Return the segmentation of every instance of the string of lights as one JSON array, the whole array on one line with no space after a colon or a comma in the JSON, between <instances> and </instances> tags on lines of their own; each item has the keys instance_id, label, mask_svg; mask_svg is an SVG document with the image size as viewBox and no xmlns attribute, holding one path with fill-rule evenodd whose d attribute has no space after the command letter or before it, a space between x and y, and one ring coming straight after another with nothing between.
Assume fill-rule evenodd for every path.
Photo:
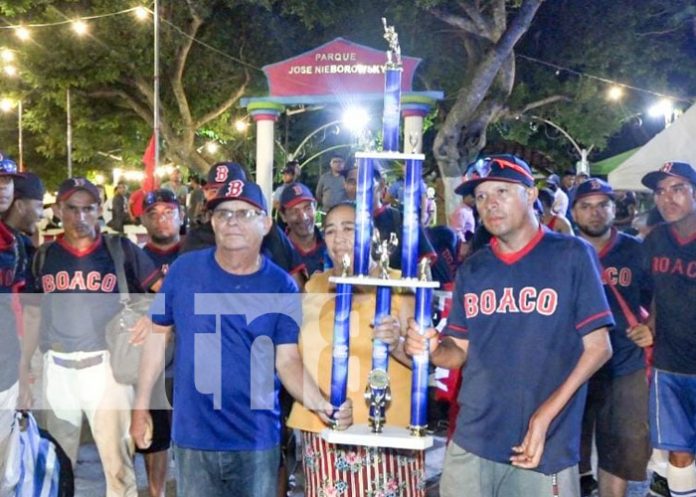
<instances>
[{"instance_id":1,"label":"string of lights","mask_svg":"<svg viewBox=\"0 0 696 497\"><path fill-rule=\"evenodd\" d=\"M636 86L595 75L579 71L552 63L517 53L516 57L555 69L557 71L563 71L577 76L595 80L611 85L615 88L619 89L624 88L639 92L648 94L676 101L689 102L693 102L696 98L692 97L680 97L659 92L642 88Z\"/></svg>"},{"instance_id":2,"label":"string of lights","mask_svg":"<svg viewBox=\"0 0 696 497\"><path fill-rule=\"evenodd\" d=\"M83 16L76 18L44 23L32 23L0 26L0 30L13 30L20 39L25 40L29 38L31 29L52 27L70 24L78 34L84 34L87 29L86 22L93 20L134 13L139 19L143 19L149 15L155 15L150 8L143 6L137 6L115 12ZM629 89L634 91L672 100L690 103L694 101L696 97L681 97L643 88L608 78L580 71L536 58L518 53L516 57L577 76L594 80L610 85L609 96L612 100L620 98L624 89ZM165 19L160 19L162 23L168 26L184 37L224 58L258 71L262 69L211 45L195 37L191 36L173 23Z\"/></svg>"}]
</instances>

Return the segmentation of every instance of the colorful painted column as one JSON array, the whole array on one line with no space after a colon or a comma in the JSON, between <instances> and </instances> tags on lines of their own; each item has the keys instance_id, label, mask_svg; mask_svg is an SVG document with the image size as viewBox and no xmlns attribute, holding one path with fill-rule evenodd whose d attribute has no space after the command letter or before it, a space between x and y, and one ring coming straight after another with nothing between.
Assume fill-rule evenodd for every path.
<instances>
[{"instance_id":1,"label":"colorful painted column","mask_svg":"<svg viewBox=\"0 0 696 497\"><path fill-rule=\"evenodd\" d=\"M420 187L422 180L422 160L418 159L407 159L404 182L403 205L403 228L401 244L402 252L402 276L405 278L417 278L418 255L419 217L421 205L421 196Z\"/></svg>"},{"instance_id":2,"label":"colorful painted column","mask_svg":"<svg viewBox=\"0 0 696 497\"><path fill-rule=\"evenodd\" d=\"M403 94L401 102L402 114L404 118L404 140L403 149L404 153L422 153L423 127L424 117L428 114L435 104L435 100L424 96L408 94Z\"/></svg>"}]
</instances>

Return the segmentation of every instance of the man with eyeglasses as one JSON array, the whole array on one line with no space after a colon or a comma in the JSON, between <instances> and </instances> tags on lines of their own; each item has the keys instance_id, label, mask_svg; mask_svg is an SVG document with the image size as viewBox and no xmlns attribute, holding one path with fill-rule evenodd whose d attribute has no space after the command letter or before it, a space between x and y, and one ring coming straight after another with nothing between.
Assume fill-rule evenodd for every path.
<instances>
[{"instance_id":1,"label":"man with eyeglasses","mask_svg":"<svg viewBox=\"0 0 696 497\"><path fill-rule=\"evenodd\" d=\"M262 246L263 252L270 257L272 261L289 273L302 290L306 278L304 266L301 261L291 242L274 221L272 228L264 238ZM207 202L215 198L219 189L234 179L245 181L248 176L245 166L232 162L220 162L213 165L208 172L207 183L203 190ZM215 245L215 237L210 218L210 214L208 210L205 215L205 221L193 227L187 234L182 243L180 253L184 253Z\"/></svg>"},{"instance_id":2,"label":"man with eyeglasses","mask_svg":"<svg viewBox=\"0 0 696 497\"><path fill-rule=\"evenodd\" d=\"M177 464L177 496L222 495L275 497L280 456L280 414L278 402L278 388L281 381L293 397L317 411L326 423L335 410L338 425L346 428L351 421L350 404L333 408L304 370L297 345L301 307L296 284L286 273L261 252L262 240L271 228L271 222L260 186L245 179L233 179L220 188L214 198L208 201L216 243L214 247L184 254L171 266L160 293L164 296L164 312L153 311L154 333L145 345L131 432L138 446L146 448L150 395L165 355L154 339L176 327L175 387L172 436Z\"/></svg>"},{"instance_id":3,"label":"man with eyeglasses","mask_svg":"<svg viewBox=\"0 0 696 497\"><path fill-rule=\"evenodd\" d=\"M107 323L120 311L119 297L115 264L104 235L100 234L98 221L101 208L99 189L84 177L72 177L60 184L57 197L64 233L38 250L35 262L37 291L44 294L41 300L41 321L39 330L27 326L25 332L22 363L28 365L38 343L44 355L43 399L47 410L47 428L65 451L74 466L77 462L83 414L86 416L101 459L106 479L107 496L136 497L137 491L133 462L132 443L129 438L130 412L133 390L132 386L118 383L113 376L106 340ZM125 271L130 294L158 290L161 274L142 250L125 237L118 237L124 256ZM134 344L142 341L143 335L133 331L131 339Z\"/></svg>"},{"instance_id":4,"label":"man with eyeglasses","mask_svg":"<svg viewBox=\"0 0 696 497\"><path fill-rule=\"evenodd\" d=\"M655 341L653 371L650 396L651 434L653 447L669 451L669 464L667 470L667 479L672 496L696 496L696 468L693 461L696 451L696 323L696 171L690 164L682 162L667 162L659 170L648 173L642 178L641 183L653 191L656 207L666 222L655 227L645 240L646 268L652 276L654 288L653 309Z\"/></svg>"},{"instance_id":5,"label":"man with eyeglasses","mask_svg":"<svg viewBox=\"0 0 696 497\"><path fill-rule=\"evenodd\" d=\"M5 464L8 458L6 453L8 437L12 428L15 410L18 406L19 384L20 344L19 340L20 330L20 317L13 302L16 294L23 285L20 268L24 263L20 253L18 239L9 227L0 219L0 384L0 474L4 474ZM19 177L16 163L0 154L0 214L5 214L13 202L14 188L13 180Z\"/></svg>"},{"instance_id":6,"label":"man with eyeglasses","mask_svg":"<svg viewBox=\"0 0 696 497\"><path fill-rule=\"evenodd\" d=\"M511 155L487 157L455 192L461 195L473 193L482 222L493 237L489 245L470 256L459 269L456 276L452 306L442 338L434 328L421 331L415 321L410 319L406 349L412 356L429 350L433 365L450 369L464 367L458 400L460 405L453 441L447 451L440 486L441 496L518 497L550 495L579 496L578 468L580 429L586 382L612 354L607 328L614 323L601 285L596 254L586 242L542 229L533 208L538 195L530 168L523 160Z\"/></svg>"},{"instance_id":7,"label":"man with eyeglasses","mask_svg":"<svg viewBox=\"0 0 696 497\"><path fill-rule=\"evenodd\" d=\"M321 232L315 224L316 208L316 200L307 186L301 183L292 183L285 186L280 198L280 214L287 227L287 235L296 250L310 277L316 272L324 271L325 265L329 260L324 241Z\"/></svg>"},{"instance_id":8,"label":"man with eyeglasses","mask_svg":"<svg viewBox=\"0 0 696 497\"><path fill-rule=\"evenodd\" d=\"M648 386L646 381L644 348L653 343L651 329L641 321L642 308L649 308L652 295L648 273L643 269L641 243L633 237L618 231L613 225L616 213L615 194L611 186L600 179L592 178L577 186L572 209L578 236L590 243L597 253L602 267L604 289L616 323L609 333L614 356L588 381L588 392L583 423L580 470L583 495L590 495L590 487L597 486L592 477L591 458L593 437L597 448L599 497L623 497L627 489L628 481L644 481L651 452L648 427Z\"/></svg>"}]
</instances>

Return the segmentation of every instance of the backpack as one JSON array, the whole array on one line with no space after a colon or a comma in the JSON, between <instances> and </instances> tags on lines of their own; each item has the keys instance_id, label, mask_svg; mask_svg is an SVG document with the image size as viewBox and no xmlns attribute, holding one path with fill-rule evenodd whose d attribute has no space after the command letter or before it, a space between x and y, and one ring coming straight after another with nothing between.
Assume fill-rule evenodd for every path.
<instances>
[{"instance_id":1,"label":"backpack","mask_svg":"<svg viewBox=\"0 0 696 497\"><path fill-rule=\"evenodd\" d=\"M4 497L74 497L74 477L71 462L63 450L47 432L39 429L34 418L31 413L18 411L15 416L8 444L6 465L5 472L0 483L0 494Z\"/></svg>"}]
</instances>

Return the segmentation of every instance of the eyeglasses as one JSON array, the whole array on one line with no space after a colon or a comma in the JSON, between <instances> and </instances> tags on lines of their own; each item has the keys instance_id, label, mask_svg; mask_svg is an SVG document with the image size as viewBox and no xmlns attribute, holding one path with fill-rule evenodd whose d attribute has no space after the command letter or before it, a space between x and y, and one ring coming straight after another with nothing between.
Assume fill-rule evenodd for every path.
<instances>
[{"instance_id":1,"label":"eyeglasses","mask_svg":"<svg viewBox=\"0 0 696 497\"><path fill-rule=\"evenodd\" d=\"M672 185L667 188L663 188L659 187L654 190L654 197L663 197L669 194L670 196L683 195L687 194L687 192L690 186L686 183L679 183Z\"/></svg>"},{"instance_id":2,"label":"eyeglasses","mask_svg":"<svg viewBox=\"0 0 696 497\"><path fill-rule=\"evenodd\" d=\"M157 203L169 203L174 204L178 203L176 195L172 191L164 189L153 191L147 193L143 200L143 207L146 209Z\"/></svg>"},{"instance_id":3,"label":"eyeglasses","mask_svg":"<svg viewBox=\"0 0 696 497\"><path fill-rule=\"evenodd\" d=\"M478 160L469 166L464 177L465 181L480 178L484 178L490 175L494 162L501 168L510 168L533 181L534 179L532 175L523 167L511 161L499 157L493 158L487 157Z\"/></svg>"},{"instance_id":4,"label":"eyeglasses","mask_svg":"<svg viewBox=\"0 0 696 497\"><path fill-rule=\"evenodd\" d=\"M262 210L250 209L239 209L235 210L223 209L215 209L213 212L213 217L218 221L224 222L228 223L233 220L237 222L249 222L255 218L263 215L266 213Z\"/></svg>"}]
</instances>

